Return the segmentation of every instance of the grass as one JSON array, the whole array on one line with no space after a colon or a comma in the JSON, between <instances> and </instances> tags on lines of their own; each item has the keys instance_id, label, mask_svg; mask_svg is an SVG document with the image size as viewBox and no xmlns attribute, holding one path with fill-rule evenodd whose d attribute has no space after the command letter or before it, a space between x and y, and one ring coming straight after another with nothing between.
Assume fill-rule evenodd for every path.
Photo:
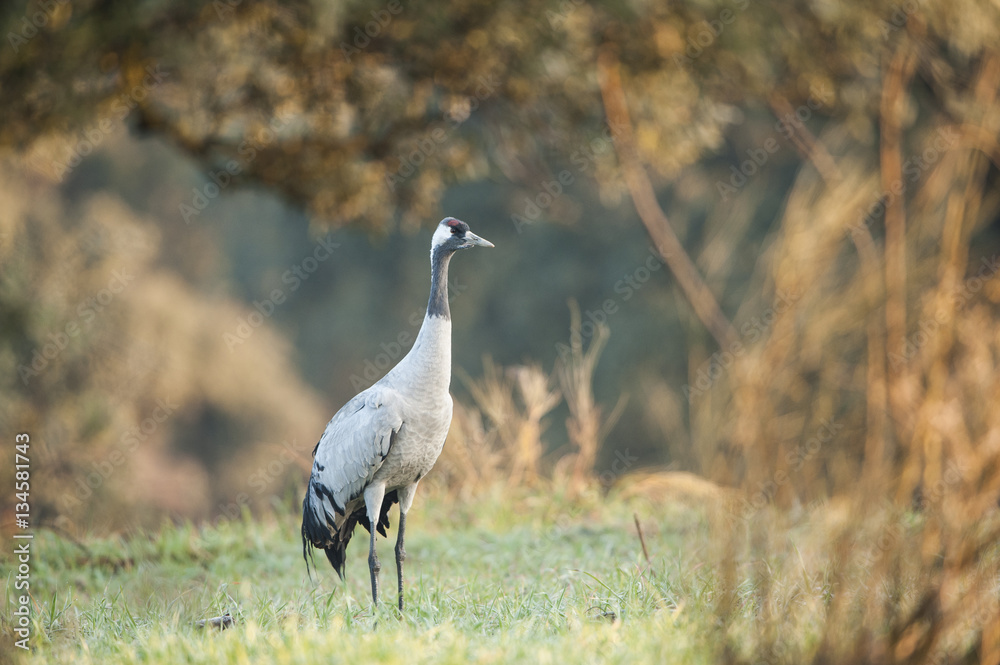
<instances>
[{"instance_id":1,"label":"grass","mask_svg":"<svg viewBox=\"0 0 1000 665\"><path fill-rule=\"evenodd\" d=\"M810 506L795 518L774 506L762 506L748 521L737 517L732 504L640 494L632 488L604 496L591 489L570 500L555 484L512 492L498 485L462 500L426 491L410 517L405 613L395 611L394 532L380 541L383 602L376 610L370 604L366 538L359 531L348 551L347 581L343 584L321 556L312 580L301 558L298 515L288 504L265 515L211 525L164 524L157 532L78 540L49 530L37 531L32 561L33 655L24 661L60 663L333 663L680 662L691 663L912 662L974 662L984 637L982 617L994 616L996 544L984 550L977 570L946 579L921 563L920 545L936 523L930 513L885 509L865 501L834 500ZM13 661L11 622L15 595L13 573L8 572L0 620L0 665ZM199 629L196 622L229 613L236 619L230 630ZM980 525L988 536L1000 528L1000 516L995 514ZM645 558L632 515L639 515L650 559ZM867 518L851 517L851 505Z\"/></svg>"},{"instance_id":2,"label":"grass","mask_svg":"<svg viewBox=\"0 0 1000 665\"><path fill-rule=\"evenodd\" d=\"M35 612L32 662L62 663L191 663L436 662L612 662L657 661L712 662L716 627L712 605L713 575L702 556L707 523L694 511L680 507L660 509L634 501L587 499L572 502L551 496L523 496L511 503L496 490L459 506L443 497L425 496L412 512L407 544L407 608L401 617L394 608L395 569L392 552L395 534L380 542L384 603L374 613L369 598L365 539L359 532L349 549L348 580L343 585L324 560L313 582L307 578L298 536L298 516L291 511L210 526L164 525L158 533L121 538L92 538L80 544L48 530L37 533L31 583ZM227 631L197 629L194 622L230 612L237 626ZM644 560L633 519L636 509L642 516L652 564ZM5 642L14 601L13 578L7 578L4 614Z\"/></svg>"}]
</instances>

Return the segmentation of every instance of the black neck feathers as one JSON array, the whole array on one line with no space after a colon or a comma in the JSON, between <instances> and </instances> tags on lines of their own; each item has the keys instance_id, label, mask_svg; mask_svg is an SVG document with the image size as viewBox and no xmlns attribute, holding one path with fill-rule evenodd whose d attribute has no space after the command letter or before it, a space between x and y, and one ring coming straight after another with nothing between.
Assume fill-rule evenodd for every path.
<instances>
[{"instance_id":1,"label":"black neck feathers","mask_svg":"<svg viewBox=\"0 0 1000 665\"><path fill-rule=\"evenodd\" d=\"M432 253L432 273L430 295L427 310L427 317L442 317L450 320L450 312L448 298L448 266L454 251L442 247L436 247Z\"/></svg>"}]
</instances>

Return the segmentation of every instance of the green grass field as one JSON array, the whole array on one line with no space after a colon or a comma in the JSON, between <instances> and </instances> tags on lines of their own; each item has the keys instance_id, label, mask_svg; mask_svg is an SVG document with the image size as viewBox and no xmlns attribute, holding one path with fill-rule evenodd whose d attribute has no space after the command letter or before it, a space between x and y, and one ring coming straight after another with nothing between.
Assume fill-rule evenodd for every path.
<instances>
[{"instance_id":1,"label":"green grass field","mask_svg":"<svg viewBox=\"0 0 1000 665\"><path fill-rule=\"evenodd\" d=\"M717 583L705 550L707 525L696 509L592 498L570 502L542 493L508 502L496 491L468 502L424 495L411 514L407 543L407 608L401 617L395 608L394 532L380 542L384 603L373 613L368 588L366 533L359 529L349 549L348 579L342 584L320 553L318 573L311 582L301 556L298 515L290 511L206 527L165 525L159 532L124 540L95 538L79 544L46 529L36 535L31 584L36 611L31 662L75 663L274 663L657 662L713 662L718 656L719 634L711 594ZM194 622L228 612L236 618L235 628L224 631L198 629ZM13 579L7 577L4 638L10 645L9 615L14 606ZM651 559L647 566L633 520L633 511L640 515Z\"/></svg>"}]
</instances>

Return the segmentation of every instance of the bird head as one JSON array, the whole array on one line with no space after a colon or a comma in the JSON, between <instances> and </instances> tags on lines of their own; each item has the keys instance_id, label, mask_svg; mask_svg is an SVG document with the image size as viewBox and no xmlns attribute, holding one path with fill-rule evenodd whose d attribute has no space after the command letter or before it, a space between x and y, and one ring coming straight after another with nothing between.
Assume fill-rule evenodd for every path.
<instances>
[{"instance_id":1,"label":"bird head","mask_svg":"<svg viewBox=\"0 0 1000 665\"><path fill-rule=\"evenodd\" d=\"M470 248L474 246L495 247L492 243L471 232L467 223L452 217L446 217L440 223L432 238L432 253L439 250L451 253L458 250Z\"/></svg>"}]
</instances>

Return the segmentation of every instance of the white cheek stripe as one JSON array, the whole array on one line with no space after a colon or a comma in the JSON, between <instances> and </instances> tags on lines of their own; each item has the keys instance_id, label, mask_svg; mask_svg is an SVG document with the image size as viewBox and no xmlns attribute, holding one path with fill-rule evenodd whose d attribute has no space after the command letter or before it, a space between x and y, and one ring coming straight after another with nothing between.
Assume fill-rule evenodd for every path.
<instances>
[{"instance_id":1,"label":"white cheek stripe","mask_svg":"<svg viewBox=\"0 0 1000 665\"><path fill-rule=\"evenodd\" d=\"M446 242L451 235L451 230L447 225L439 224L432 238L432 247L436 247Z\"/></svg>"}]
</instances>

